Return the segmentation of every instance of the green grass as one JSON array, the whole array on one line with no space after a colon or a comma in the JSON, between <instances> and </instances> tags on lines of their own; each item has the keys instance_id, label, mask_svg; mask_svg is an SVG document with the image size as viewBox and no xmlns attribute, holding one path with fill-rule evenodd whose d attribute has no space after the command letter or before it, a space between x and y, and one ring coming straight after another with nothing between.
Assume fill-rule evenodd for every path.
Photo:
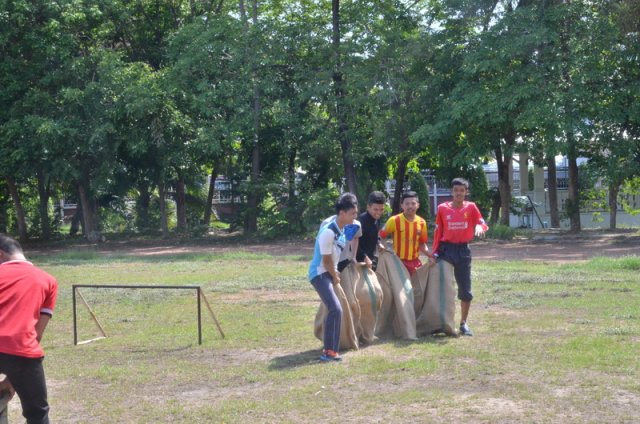
<instances>
[{"instance_id":1,"label":"green grass","mask_svg":"<svg viewBox=\"0 0 640 424\"><path fill-rule=\"evenodd\" d=\"M475 262L473 272L475 297L470 321L476 334L473 338L424 337L414 342L385 340L346 355L343 364L321 364L317 359L321 344L311 333L319 299L305 278L308 258L242 252L143 256L77 250L37 257L35 262L58 278L60 285L58 307L44 338L52 423L93 422L143 423L154 422L215 423L274 422L327 422L337 417L345 422L442 422L451 420L488 423L537 422L634 422L640 400L638 345L640 338L640 258L597 258L585 263L561 264L538 262ZM204 345L197 345L196 294L182 290L118 290L80 289L109 337L81 346L73 346L71 284L202 285L227 336L223 339L203 306ZM79 340L94 338L99 333L85 307L78 303ZM19 418L19 405L13 400L11 408L12 421Z\"/></svg>"}]
</instances>

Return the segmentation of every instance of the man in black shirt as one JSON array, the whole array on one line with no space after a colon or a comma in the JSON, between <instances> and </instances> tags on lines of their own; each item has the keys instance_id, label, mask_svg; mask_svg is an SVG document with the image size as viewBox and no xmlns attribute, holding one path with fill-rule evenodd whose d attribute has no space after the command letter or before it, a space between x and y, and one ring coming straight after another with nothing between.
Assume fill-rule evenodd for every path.
<instances>
[{"instance_id":1,"label":"man in black shirt","mask_svg":"<svg viewBox=\"0 0 640 424\"><path fill-rule=\"evenodd\" d=\"M368 196L367 211L361 214L358 219L361 224L362 235L359 240L356 258L357 262L364 262L375 270L377 263L377 251L379 243L378 235L381 223L380 220L384 212L385 200L385 196L382 192L374 191Z\"/></svg>"}]
</instances>

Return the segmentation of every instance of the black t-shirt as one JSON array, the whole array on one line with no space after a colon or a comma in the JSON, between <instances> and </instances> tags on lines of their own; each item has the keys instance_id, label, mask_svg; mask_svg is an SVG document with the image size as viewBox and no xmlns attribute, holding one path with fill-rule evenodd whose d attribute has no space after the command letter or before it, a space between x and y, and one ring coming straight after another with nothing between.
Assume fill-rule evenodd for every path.
<instances>
[{"instance_id":1,"label":"black t-shirt","mask_svg":"<svg viewBox=\"0 0 640 424\"><path fill-rule=\"evenodd\" d=\"M360 262L364 261L364 256L367 255L372 260L374 259L376 252L378 237L378 233L380 229L380 221L373 218L368 212L364 212L358 218L362 227L362 235L359 240L358 249L356 256L356 260Z\"/></svg>"}]
</instances>

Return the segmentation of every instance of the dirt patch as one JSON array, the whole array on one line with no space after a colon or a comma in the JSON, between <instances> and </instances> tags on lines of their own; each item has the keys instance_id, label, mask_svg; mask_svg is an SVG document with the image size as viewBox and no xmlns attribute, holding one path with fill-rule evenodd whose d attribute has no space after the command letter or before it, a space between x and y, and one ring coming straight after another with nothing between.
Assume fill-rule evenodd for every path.
<instances>
[{"instance_id":1,"label":"dirt patch","mask_svg":"<svg viewBox=\"0 0 640 424\"><path fill-rule=\"evenodd\" d=\"M584 261L594 257L619 257L631 255L640 256L640 237L633 233L629 235L614 234L610 235L598 233L579 236L540 236L536 239L518 240L513 241L483 240L473 242L471 248L474 258L481 260L525 260L563 262ZM157 241L152 245L139 245L135 243L112 243L108 242L95 246L96 251L106 254L113 253L138 256L170 255L192 253L200 253L221 254L242 251L254 253L266 253L276 256L296 256L312 258L313 250L313 240L295 240L266 243L255 243L239 242L235 244L206 244L186 243L178 245Z\"/></svg>"}]
</instances>

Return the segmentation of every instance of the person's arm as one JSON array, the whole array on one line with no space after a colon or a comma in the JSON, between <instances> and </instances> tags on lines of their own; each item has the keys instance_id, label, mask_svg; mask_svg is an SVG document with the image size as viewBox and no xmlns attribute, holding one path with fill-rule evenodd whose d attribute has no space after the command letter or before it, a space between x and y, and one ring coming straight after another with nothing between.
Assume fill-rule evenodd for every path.
<instances>
[{"instance_id":1,"label":"person's arm","mask_svg":"<svg viewBox=\"0 0 640 424\"><path fill-rule=\"evenodd\" d=\"M41 313L38 322L37 322L35 327L37 335L37 339L39 343L40 342L42 338L47 325L51 317L50 315L43 313Z\"/></svg>"},{"instance_id":2,"label":"person's arm","mask_svg":"<svg viewBox=\"0 0 640 424\"><path fill-rule=\"evenodd\" d=\"M333 281L332 282L334 286L340 283L340 276L336 269L333 259L332 253L327 255L322 255L322 261L324 267L331 276Z\"/></svg>"},{"instance_id":3,"label":"person's arm","mask_svg":"<svg viewBox=\"0 0 640 424\"><path fill-rule=\"evenodd\" d=\"M9 400L10 400L14 397L15 391L8 378L8 377L4 376L6 377L1 381L0 382L0 397L2 397L4 393L8 393Z\"/></svg>"},{"instance_id":4,"label":"person's arm","mask_svg":"<svg viewBox=\"0 0 640 424\"><path fill-rule=\"evenodd\" d=\"M390 217L387 221L384 227L378 232L379 238L379 249L386 252L387 248L385 240L388 236L394 232L395 226L395 221L394 217Z\"/></svg>"},{"instance_id":5,"label":"person's arm","mask_svg":"<svg viewBox=\"0 0 640 424\"><path fill-rule=\"evenodd\" d=\"M438 250L440 242L443 236L443 225L441 215L443 215L438 211L436 214L436 228L435 228L433 244L432 249L432 254L437 258L438 254L439 254Z\"/></svg>"},{"instance_id":6,"label":"person's arm","mask_svg":"<svg viewBox=\"0 0 640 424\"><path fill-rule=\"evenodd\" d=\"M429 251L429 249L427 244L428 240L427 229L426 221L423 221L422 235L421 236L420 240L419 251L424 255L428 257L428 261L430 265L431 264L435 263L435 259L434 261L433 256Z\"/></svg>"},{"instance_id":7,"label":"person's arm","mask_svg":"<svg viewBox=\"0 0 640 424\"><path fill-rule=\"evenodd\" d=\"M484 236L486 232L489 228L482 216L481 213L477 207L478 206L474 204L475 208L476 220L475 230L474 233L476 237L484 237Z\"/></svg>"}]
</instances>

